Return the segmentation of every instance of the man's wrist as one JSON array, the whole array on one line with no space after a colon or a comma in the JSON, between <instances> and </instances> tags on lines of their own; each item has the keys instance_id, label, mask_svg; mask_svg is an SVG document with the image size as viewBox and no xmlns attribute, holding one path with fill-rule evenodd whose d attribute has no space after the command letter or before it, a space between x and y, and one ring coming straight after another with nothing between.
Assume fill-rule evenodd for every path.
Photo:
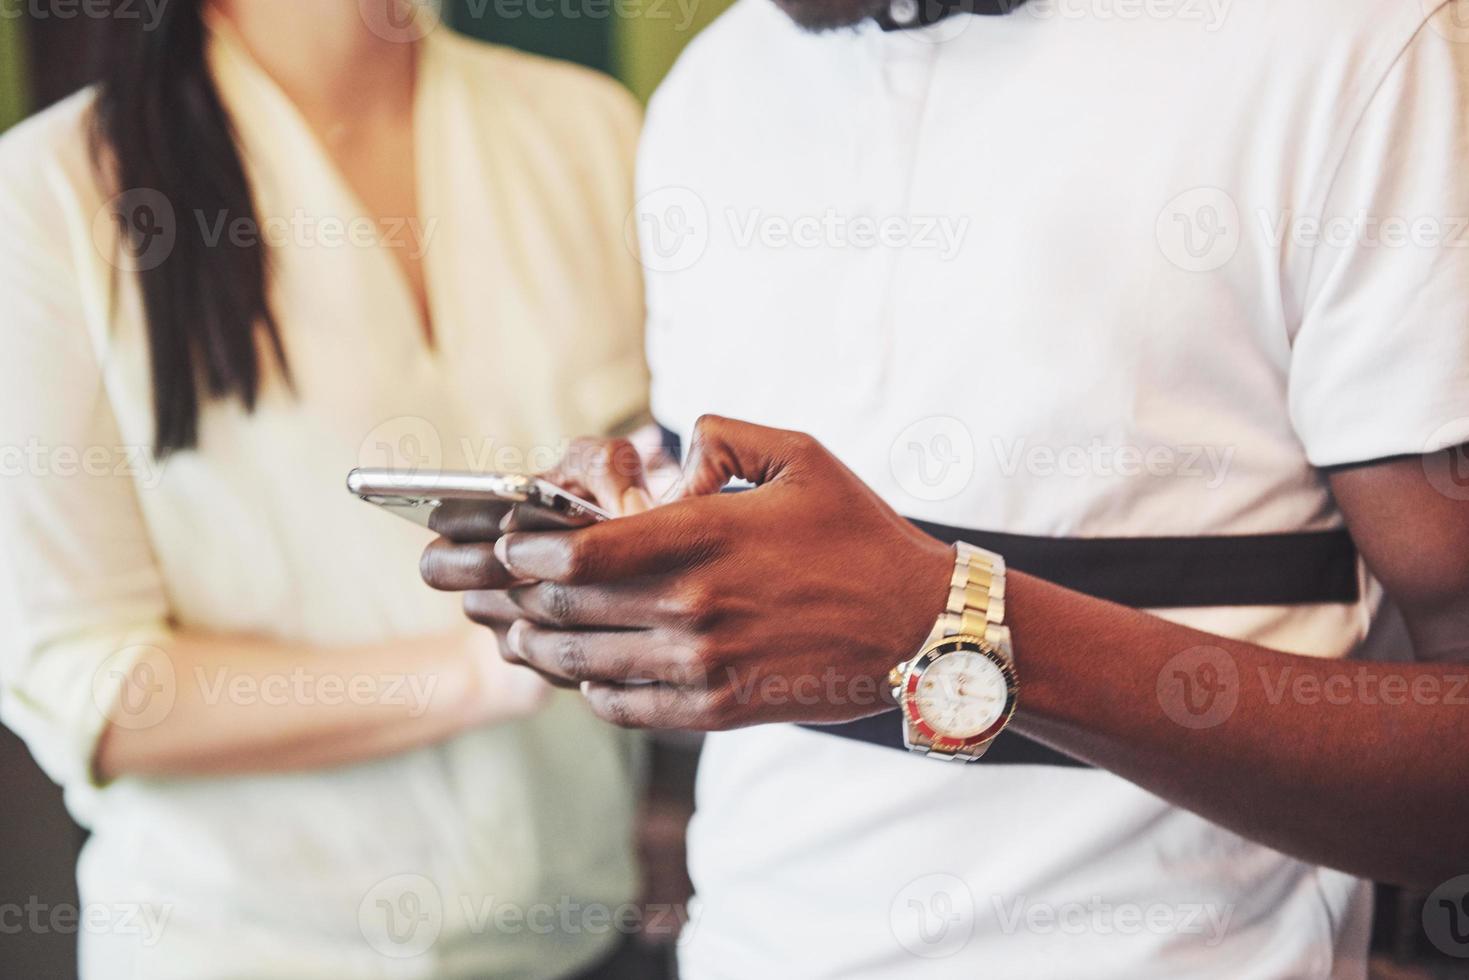
<instances>
[{"instance_id":1,"label":"man's wrist","mask_svg":"<svg viewBox=\"0 0 1469 980\"><path fill-rule=\"evenodd\" d=\"M914 657L926 645L936 623L946 609L955 562L955 549L937 540L924 536L923 540L915 542L916 548L910 561L905 564L903 581L907 587L898 594L902 597L894 606L894 623L901 624L890 656L880 675L884 692L888 692L887 677L893 667Z\"/></svg>"}]
</instances>

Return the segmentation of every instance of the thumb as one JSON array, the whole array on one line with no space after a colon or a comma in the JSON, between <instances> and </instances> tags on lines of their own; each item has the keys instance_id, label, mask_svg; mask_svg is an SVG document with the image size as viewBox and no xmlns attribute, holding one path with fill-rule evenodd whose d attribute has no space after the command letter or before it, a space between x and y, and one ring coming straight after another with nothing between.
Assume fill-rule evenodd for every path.
<instances>
[{"instance_id":1,"label":"thumb","mask_svg":"<svg viewBox=\"0 0 1469 980\"><path fill-rule=\"evenodd\" d=\"M741 479L759 485L771 482L790 470L801 467L811 452L820 450L819 444L807 434L772 428L706 414L696 424L682 476L664 498L669 501L717 493L732 479Z\"/></svg>"},{"instance_id":2,"label":"thumb","mask_svg":"<svg viewBox=\"0 0 1469 980\"><path fill-rule=\"evenodd\" d=\"M617 516L644 511L651 507L652 499L648 492L642 460L635 445L626 438L579 438L571 444L562 460L543 477L574 492L583 491L602 508Z\"/></svg>"}]
</instances>

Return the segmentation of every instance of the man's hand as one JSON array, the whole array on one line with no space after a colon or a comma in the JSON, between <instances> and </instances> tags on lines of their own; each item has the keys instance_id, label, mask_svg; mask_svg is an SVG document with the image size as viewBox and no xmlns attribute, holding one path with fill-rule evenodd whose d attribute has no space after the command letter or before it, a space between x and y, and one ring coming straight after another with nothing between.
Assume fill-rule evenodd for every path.
<instances>
[{"instance_id":1,"label":"man's hand","mask_svg":"<svg viewBox=\"0 0 1469 980\"><path fill-rule=\"evenodd\" d=\"M594 711L612 722L628 726L714 730L775 721L839 722L887 709L886 677L890 668L919 648L944 604L954 554L898 516L830 453L809 436L707 416L696 427L684 476L668 505L578 530L526 530L513 510L501 534L498 520L469 520L437 527L445 535L425 553L423 576L435 588L469 591L464 604L470 618L506 632L506 656L566 681L580 683ZM577 452L556 476L617 507L643 479L635 467L597 465L628 458L631 447L609 442L605 454ZM733 477L758 485L736 495L717 493Z\"/></svg>"}]
</instances>

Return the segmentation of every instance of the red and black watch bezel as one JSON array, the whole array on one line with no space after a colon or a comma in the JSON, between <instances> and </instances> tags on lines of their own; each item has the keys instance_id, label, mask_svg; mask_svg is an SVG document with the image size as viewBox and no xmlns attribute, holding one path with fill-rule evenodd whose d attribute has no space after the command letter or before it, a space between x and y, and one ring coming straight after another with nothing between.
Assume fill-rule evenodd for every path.
<instances>
[{"instance_id":1,"label":"red and black watch bezel","mask_svg":"<svg viewBox=\"0 0 1469 980\"><path fill-rule=\"evenodd\" d=\"M981 637L961 634L936 640L924 649L914 661L908 672L900 700L903 712L916 731L926 738L934 749L946 752L957 752L990 742L1008 725L1016 710L1018 689L1018 679L1013 665L994 644ZM967 650L983 654L1000 669L1006 685L1006 702L999 718L984 731L962 740L940 736L921 716L917 707L917 688L926 670L941 657L962 650Z\"/></svg>"}]
</instances>

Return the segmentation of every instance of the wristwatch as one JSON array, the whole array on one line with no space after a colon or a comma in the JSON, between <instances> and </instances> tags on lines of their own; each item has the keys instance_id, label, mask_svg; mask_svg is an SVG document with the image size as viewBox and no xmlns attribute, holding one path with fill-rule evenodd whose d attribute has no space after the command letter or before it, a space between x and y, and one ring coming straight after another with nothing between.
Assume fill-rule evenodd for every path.
<instances>
[{"instance_id":1,"label":"wristwatch","mask_svg":"<svg viewBox=\"0 0 1469 980\"><path fill-rule=\"evenodd\" d=\"M901 707L905 746L938 759L971 762L980 758L1013 717L1017 701L1017 680L1010 629L1004 623L1005 565L1002 556L960 541L955 547L956 558L947 605L922 649L913 658L898 664L888 675L893 695Z\"/></svg>"}]
</instances>

